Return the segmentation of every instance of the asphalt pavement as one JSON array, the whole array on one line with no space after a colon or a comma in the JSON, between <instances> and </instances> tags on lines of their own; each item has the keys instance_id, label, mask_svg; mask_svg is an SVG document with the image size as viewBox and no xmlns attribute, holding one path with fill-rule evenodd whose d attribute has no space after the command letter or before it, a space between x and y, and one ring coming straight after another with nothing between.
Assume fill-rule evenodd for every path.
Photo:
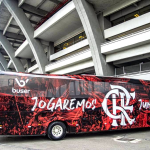
<instances>
[{"instance_id":1,"label":"asphalt pavement","mask_svg":"<svg viewBox=\"0 0 150 150\"><path fill-rule=\"evenodd\" d=\"M74 134L67 134L65 138L63 140L57 141L52 141L47 138L48 137L36 136L22 136L8 137L0 136L0 150L150 150L150 128L146 128L148 129L135 129L119 131L107 131L94 133Z\"/></svg>"}]
</instances>

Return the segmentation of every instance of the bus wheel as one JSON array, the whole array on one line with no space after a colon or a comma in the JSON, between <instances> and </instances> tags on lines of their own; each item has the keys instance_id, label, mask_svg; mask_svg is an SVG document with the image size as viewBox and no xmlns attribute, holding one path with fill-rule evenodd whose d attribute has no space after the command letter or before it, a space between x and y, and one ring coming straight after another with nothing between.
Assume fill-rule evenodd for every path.
<instances>
[{"instance_id":1,"label":"bus wheel","mask_svg":"<svg viewBox=\"0 0 150 150\"><path fill-rule=\"evenodd\" d=\"M53 122L49 125L48 130L48 134L47 132L48 138L49 138L53 140L60 140L64 138L66 134L66 127L64 123L63 122L55 121L57 122Z\"/></svg>"}]
</instances>

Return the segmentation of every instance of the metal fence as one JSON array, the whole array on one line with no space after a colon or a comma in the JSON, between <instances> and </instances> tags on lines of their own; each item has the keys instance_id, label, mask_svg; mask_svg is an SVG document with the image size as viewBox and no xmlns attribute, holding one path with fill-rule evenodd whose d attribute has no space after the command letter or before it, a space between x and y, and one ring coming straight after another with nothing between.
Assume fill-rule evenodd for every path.
<instances>
[{"instance_id":1,"label":"metal fence","mask_svg":"<svg viewBox=\"0 0 150 150\"><path fill-rule=\"evenodd\" d=\"M115 68L115 75L128 74L138 72L142 72L150 70L150 62L145 62L147 63L141 63L136 65L128 66L124 66L119 68Z\"/></svg>"}]
</instances>

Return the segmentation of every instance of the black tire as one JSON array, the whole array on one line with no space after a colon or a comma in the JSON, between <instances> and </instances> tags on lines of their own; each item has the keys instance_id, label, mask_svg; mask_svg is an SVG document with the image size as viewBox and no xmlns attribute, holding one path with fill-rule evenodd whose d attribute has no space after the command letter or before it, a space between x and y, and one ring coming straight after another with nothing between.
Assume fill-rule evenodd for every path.
<instances>
[{"instance_id":1,"label":"black tire","mask_svg":"<svg viewBox=\"0 0 150 150\"><path fill-rule=\"evenodd\" d=\"M54 122L53 122L49 125L48 130L48 131L47 135L49 139L54 140L60 140L64 138L66 134L66 125L62 122L56 121ZM54 132L57 131L58 130L58 132Z\"/></svg>"}]
</instances>

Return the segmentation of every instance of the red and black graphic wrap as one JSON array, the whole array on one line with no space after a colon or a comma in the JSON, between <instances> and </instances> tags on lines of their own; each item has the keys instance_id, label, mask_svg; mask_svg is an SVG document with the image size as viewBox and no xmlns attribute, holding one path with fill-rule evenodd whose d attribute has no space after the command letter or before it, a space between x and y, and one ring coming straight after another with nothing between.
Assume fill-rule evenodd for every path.
<instances>
[{"instance_id":1,"label":"red and black graphic wrap","mask_svg":"<svg viewBox=\"0 0 150 150\"><path fill-rule=\"evenodd\" d=\"M103 77L84 75L48 75L28 74L22 73L0 72L0 135L39 135L46 134L49 124L55 121L63 121L67 126L68 132L85 132L109 130L126 129L133 128L150 127L150 81L138 80L122 78Z\"/></svg>"}]
</instances>

